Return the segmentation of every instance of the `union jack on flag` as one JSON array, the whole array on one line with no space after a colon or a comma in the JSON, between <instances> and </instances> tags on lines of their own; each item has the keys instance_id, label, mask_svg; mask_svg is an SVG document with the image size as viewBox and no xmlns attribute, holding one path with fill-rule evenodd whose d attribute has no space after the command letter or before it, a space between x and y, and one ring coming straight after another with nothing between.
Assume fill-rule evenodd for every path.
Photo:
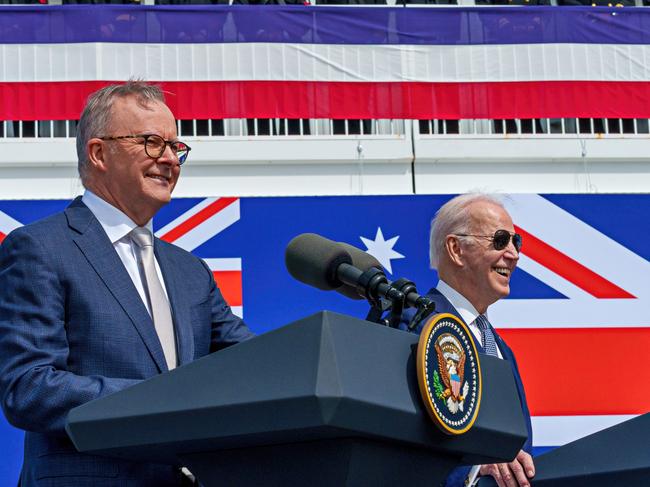
<instances>
[{"instance_id":1,"label":"union jack on flag","mask_svg":"<svg viewBox=\"0 0 650 487\"><path fill-rule=\"evenodd\" d=\"M161 223L162 218L158 217L155 221L155 235L159 238L191 252L236 222L240 219L240 202L238 198L228 197L207 198L192 206L169 222ZM243 317L242 287L241 280L242 265L240 257L209 257L204 259L213 273L223 295L233 311L238 316Z\"/></svg>"}]
</instances>

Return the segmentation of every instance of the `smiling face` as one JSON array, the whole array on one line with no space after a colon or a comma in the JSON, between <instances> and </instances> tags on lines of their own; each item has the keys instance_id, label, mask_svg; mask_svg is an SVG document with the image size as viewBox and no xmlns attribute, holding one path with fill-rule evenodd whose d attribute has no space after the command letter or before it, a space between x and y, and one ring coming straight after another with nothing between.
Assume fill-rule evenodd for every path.
<instances>
[{"instance_id":1,"label":"smiling face","mask_svg":"<svg viewBox=\"0 0 650 487\"><path fill-rule=\"evenodd\" d=\"M171 200L171 195L180 174L180 166L176 157L168 146L161 157L154 159L146 154L142 138L103 141L95 138L88 141L92 171L89 188L99 196L123 212L139 225L144 225L160 208ZM104 136L117 136L137 134L158 134L166 140L175 140L177 135L174 117L167 106L159 102L151 102L144 106L138 103L134 97L125 97L114 100L108 132Z\"/></svg>"},{"instance_id":2,"label":"smiling face","mask_svg":"<svg viewBox=\"0 0 650 487\"><path fill-rule=\"evenodd\" d=\"M458 273L458 282L462 283L459 290L476 308L479 313L484 313L490 305L509 294L510 290L510 279L519 259L519 255L511 241L503 250L496 250L491 240L487 238L465 237L460 241L460 252L459 265L456 269ZM497 230L504 229L511 233L515 232L513 223L507 212L500 206L490 202L478 201L471 204L468 209L471 221L470 233L476 235L487 235L492 236Z\"/></svg>"}]
</instances>

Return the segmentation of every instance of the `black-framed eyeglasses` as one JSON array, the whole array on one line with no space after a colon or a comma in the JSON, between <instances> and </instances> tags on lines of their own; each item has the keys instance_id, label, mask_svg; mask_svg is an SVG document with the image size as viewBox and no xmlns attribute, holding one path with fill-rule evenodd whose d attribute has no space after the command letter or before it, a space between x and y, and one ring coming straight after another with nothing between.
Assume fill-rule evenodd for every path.
<instances>
[{"instance_id":1,"label":"black-framed eyeglasses","mask_svg":"<svg viewBox=\"0 0 650 487\"><path fill-rule=\"evenodd\" d=\"M162 157L166 147L169 146L181 165L185 162L191 149L187 144L177 140L166 140L156 134L138 134L134 135L112 136L97 137L102 140L110 140L131 139L142 138L145 149L145 153L150 157L156 159Z\"/></svg>"},{"instance_id":2,"label":"black-framed eyeglasses","mask_svg":"<svg viewBox=\"0 0 650 487\"><path fill-rule=\"evenodd\" d=\"M522 236L517 233L511 233L503 228L495 232L493 236L485 235L463 234L455 234L456 236L465 237L485 238L491 240L495 250L501 251L507 247L511 240L517 252L520 252L522 245Z\"/></svg>"}]
</instances>

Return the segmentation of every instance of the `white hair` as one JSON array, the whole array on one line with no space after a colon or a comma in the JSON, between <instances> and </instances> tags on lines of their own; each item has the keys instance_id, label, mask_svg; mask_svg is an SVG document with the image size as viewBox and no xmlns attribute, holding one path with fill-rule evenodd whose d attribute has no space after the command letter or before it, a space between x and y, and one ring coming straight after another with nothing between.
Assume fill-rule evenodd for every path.
<instances>
[{"instance_id":1,"label":"white hair","mask_svg":"<svg viewBox=\"0 0 650 487\"><path fill-rule=\"evenodd\" d=\"M439 260L444 251L446 236L453 234L470 234L472 231L472 223L469 213L469 208L473 203L481 202L493 204L505 209L502 201L497 196L485 193L473 192L456 196L443 205L437 212L431 222L430 239L430 264L432 269L437 269L439 264Z\"/></svg>"}]
</instances>

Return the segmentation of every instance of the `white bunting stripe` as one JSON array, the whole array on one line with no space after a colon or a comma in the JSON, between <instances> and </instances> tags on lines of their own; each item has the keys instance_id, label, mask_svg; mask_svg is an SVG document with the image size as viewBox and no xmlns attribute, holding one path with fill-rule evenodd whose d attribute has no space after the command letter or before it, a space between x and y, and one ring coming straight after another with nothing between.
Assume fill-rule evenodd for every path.
<instances>
[{"instance_id":1,"label":"white bunting stripe","mask_svg":"<svg viewBox=\"0 0 650 487\"><path fill-rule=\"evenodd\" d=\"M0 82L44 82L111 81L140 77L154 81L230 81L251 80L274 81L373 82L490 82L559 81L650 81L650 45L561 44L467 45L350 45L269 43L185 44L100 43L71 44L8 44L0 46ZM185 63L178 63L178 59L190 60L190 70Z\"/></svg>"}]
</instances>

